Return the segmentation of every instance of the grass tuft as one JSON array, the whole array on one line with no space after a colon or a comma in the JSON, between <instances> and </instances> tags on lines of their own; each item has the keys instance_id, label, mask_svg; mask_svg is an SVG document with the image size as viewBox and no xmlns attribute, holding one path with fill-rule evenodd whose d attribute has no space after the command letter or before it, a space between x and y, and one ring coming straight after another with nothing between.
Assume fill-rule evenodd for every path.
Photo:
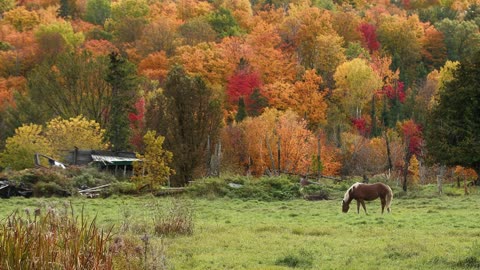
<instances>
[{"instance_id":1,"label":"grass tuft","mask_svg":"<svg viewBox=\"0 0 480 270\"><path fill-rule=\"evenodd\" d=\"M157 206L159 210L154 218L154 231L156 235L165 235L169 236L184 235L189 235L193 234L194 227L193 216L193 209L188 203L182 202L178 200L172 200L170 204L166 207Z\"/></svg>"},{"instance_id":2,"label":"grass tuft","mask_svg":"<svg viewBox=\"0 0 480 270\"><path fill-rule=\"evenodd\" d=\"M292 254L288 254L276 260L275 265L282 266L284 266L292 268L308 268L312 267L313 263L313 255L309 252L302 249L298 253L296 252Z\"/></svg>"}]
</instances>

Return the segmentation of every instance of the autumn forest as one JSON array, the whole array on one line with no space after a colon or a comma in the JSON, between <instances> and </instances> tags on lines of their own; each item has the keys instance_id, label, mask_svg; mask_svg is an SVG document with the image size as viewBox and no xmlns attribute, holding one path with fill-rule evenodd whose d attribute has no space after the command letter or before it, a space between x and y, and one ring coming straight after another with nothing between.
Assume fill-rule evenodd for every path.
<instances>
[{"instance_id":1,"label":"autumn forest","mask_svg":"<svg viewBox=\"0 0 480 270\"><path fill-rule=\"evenodd\" d=\"M282 174L371 177L385 172L403 179L404 191L409 183L429 183L443 170L475 180L480 174L480 1L469 0L165 0L0 0L0 170L19 170L34 167L33 154L38 152L62 161L66 151L76 148L135 152L147 160L155 160L148 173L172 178L172 185L183 186L195 178L227 172L254 176Z\"/></svg>"}]
</instances>

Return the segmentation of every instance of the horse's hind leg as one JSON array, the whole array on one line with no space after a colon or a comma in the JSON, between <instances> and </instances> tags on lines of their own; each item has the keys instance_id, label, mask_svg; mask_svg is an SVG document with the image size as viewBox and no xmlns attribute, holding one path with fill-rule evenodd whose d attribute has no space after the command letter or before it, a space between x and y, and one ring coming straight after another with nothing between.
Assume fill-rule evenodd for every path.
<instances>
[{"instance_id":1,"label":"horse's hind leg","mask_svg":"<svg viewBox=\"0 0 480 270\"><path fill-rule=\"evenodd\" d=\"M384 213L384 209L386 205L386 201L383 197L381 200L381 205L382 209L381 213L383 214ZM388 211L390 210L388 209L387 209Z\"/></svg>"},{"instance_id":2,"label":"horse's hind leg","mask_svg":"<svg viewBox=\"0 0 480 270\"><path fill-rule=\"evenodd\" d=\"M357 204L357 214L359 214L360 206L360 201L358 200L356 200Z\"/></svg>"}]
</instances>

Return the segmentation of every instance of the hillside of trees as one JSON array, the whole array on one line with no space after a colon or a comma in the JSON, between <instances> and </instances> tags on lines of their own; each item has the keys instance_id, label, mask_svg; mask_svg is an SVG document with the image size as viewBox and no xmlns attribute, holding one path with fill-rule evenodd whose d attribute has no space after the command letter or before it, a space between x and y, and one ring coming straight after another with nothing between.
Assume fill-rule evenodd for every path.
<instances>
[{"instance_id":1,"label":"hillside of trees","mask_svg":"<svg viewBox=\"0 0 480 270\"><path fill-rule=\"evenodd\" d=\"M480 4L477 0L349 0L175 0L0 0L0 170L20 170L33 167L33 154L37 152L62 160L64 151L75 148L138 152L143 157L157 157L155 150L166 159L156 158L152 171L159 170L163 178L171 175L173 185L181 186L198 177L227 171L245 175L277 175L283 173L337 176L358 175L368 177L387 172L402 179L405 190L407 183L426 183L447 170L462 178L475 179L480 173Z\"/></svg>"}]
</instances>

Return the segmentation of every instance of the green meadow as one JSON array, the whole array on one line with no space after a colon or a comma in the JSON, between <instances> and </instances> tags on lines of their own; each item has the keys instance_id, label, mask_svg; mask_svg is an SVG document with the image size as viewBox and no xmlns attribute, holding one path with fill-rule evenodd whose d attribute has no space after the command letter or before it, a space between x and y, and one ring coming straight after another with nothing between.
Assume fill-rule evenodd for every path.
<instances>
[{"instance_id":1,"label":"green meadow","mask_svg":"<svg viewBox=\"0 0 480 270\"><path fill-rule=\"evenodd\" d=\"M169 269L380 269L478 269L480 265L480 195L437 195L433 192L428 196L393 197L392 213L381 215L379 200L367 203L368 215L356 213L356 203L352 203L349 214L341 213L341 194L336 194L331 200L315 201L297 200L269 202L253 200L223 199L193 199L189 197L161 198L151 196L133 197L114 196L106 199L13 198L1 200L0 219L4 223L6 218L14 211L21 213L39 208L73 208L74 214L82 213L89 218L96 218L97 224L104 229L113 226L114 237L124 235L135 240L148 235L151 252L145 255L153 257L161 255L164 260L163 267ZM182 204L192 210L194 229L191 235L161 237L154 234L154 216L173 204ZM147 258L153 261L157 258Z\"/></svg>"}]
</instances>

